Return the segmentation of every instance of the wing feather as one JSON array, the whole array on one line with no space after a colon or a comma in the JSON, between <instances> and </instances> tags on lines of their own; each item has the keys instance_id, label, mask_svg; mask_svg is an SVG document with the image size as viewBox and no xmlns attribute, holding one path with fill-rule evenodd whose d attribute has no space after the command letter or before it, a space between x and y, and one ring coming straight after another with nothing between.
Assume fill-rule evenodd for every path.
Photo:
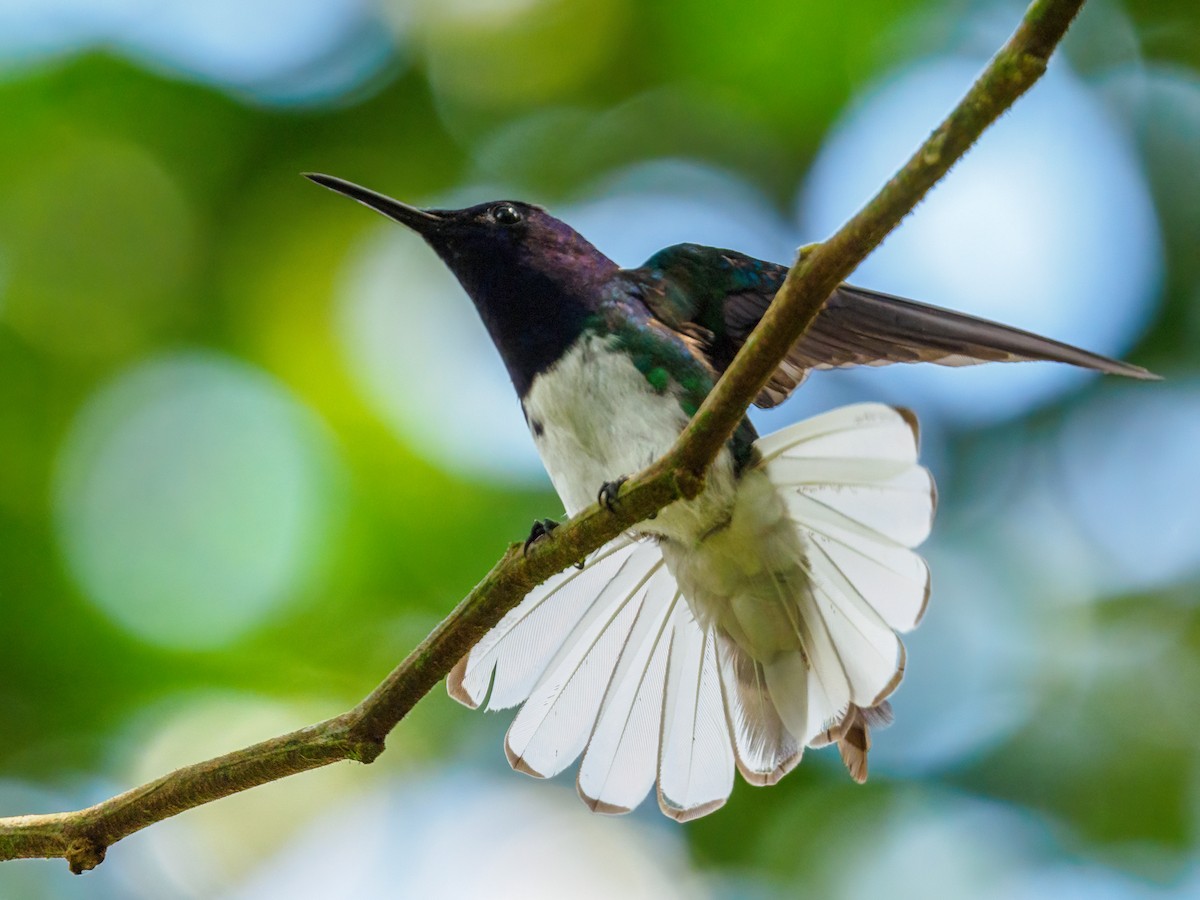
<instances>
[{"instance_id":1,"label":"wing feather","mask_svg":"<svg viewBox=\"0 0 1200 900\"><path fill-rule=\"evenodd\" d=\"M988 362L1054 361L1138 379L1157 378L1145 369L993 321L867 289L844 284L834 292L806 334L795 345L754 402L761 407L772 407L785 400L813 369L926 362L950 366L972 365ZM626 272L655 316L682 333L697 325L708 338L700 346L716 372L723 371L765 313L789 269L732 251L683 243L658 252L640 268Z\"/></svg>"}]
</instances>

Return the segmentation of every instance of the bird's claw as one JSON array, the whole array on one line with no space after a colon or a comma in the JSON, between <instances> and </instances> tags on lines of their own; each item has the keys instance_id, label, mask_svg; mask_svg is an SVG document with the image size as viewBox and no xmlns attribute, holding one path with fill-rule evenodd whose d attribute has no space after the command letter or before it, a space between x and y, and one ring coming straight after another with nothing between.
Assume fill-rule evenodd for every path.
<instances>
[{"instance_id":1,"label":"bird's claw","mask_svg":"<svg viewBox=\"0 0 1200 900\"><path fill-rule=\"evenodd\" d=\"M526 557L531 546L535 543L551 533L554 530L559 527L559 523L552 519L547 518L534 521L531 527L530 534L524 543L523 552Z\"/></svg>"},{"instance_id":2,"label":"bird's claw","mask_svg":"<svg viewBox=\"0 0 1200 900\"><path fill-rule=\"evenodd\" d=\"M607 482L602 485L597 496L597 500L599 504L610 512L615 512L616 505L620 488L627 480L627 476L623 476L615 480Z\"/></svg>"}]
</instances>

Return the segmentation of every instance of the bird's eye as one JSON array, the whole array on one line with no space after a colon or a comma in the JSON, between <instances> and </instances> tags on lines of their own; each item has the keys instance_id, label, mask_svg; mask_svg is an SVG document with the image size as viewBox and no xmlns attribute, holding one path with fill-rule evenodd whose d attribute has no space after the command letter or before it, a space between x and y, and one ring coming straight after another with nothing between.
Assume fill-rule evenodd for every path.
<instances>
[{"instance_id":1,"label":"bird's eye","mask_svg":"<svg viewBox=\"0 0 1200 900\"><path fill-rule=\"evenodd\" d=\"M512 225L522 221L522 214L512 204L499 204L492 209L492 217L497 223L505 225Z\"/></svg>"}]
</instances>

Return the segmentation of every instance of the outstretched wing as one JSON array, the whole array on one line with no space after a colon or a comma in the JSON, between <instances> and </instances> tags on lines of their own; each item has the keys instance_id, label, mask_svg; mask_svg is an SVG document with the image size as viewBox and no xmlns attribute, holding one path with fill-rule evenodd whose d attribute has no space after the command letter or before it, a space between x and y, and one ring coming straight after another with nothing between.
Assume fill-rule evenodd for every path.
<instances>
[{"instance_id":1,"label":"outstretched wing","mask_svg":"<svg viewBox=\"0 0 1200 900\"><path fill-rule=\"evenodd\" d=\"M987 362L1054 361L1140 379L1157 378L1147 370L1006 325L882 293L844 285L833 294L807 334L794 347L754 402L761 407L772 407L785 400L813 369L923 362L956 367ZM717 372L725 369L765 312L788 272L787 268L731 251L683 243L657 252L641 268L628 271L655 316L699 345Z\"/></svg>"}]
</instances>

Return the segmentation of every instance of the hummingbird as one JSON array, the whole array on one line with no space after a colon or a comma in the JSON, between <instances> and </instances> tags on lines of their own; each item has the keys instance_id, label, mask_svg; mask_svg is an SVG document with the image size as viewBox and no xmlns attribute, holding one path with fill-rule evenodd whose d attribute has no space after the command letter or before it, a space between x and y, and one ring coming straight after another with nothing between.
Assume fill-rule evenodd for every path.
<instances>
[{"instance_id":1,"label":"hummingbird","mask_svg":"<svg viewBox=\"0 0 1200 900\"><path fill-rule=\"evenodd\" d=\"M890 696L903 678L906 651L899 635L918 625L929 599L929 569L914 549L929 535L936 503L934 479L918 462L918 425L911 411L870 402L840 407L761 438L746 417L713 462L700 495L671 505L532 591L458 663L446 681L451 696L470 707L519 708L504 739L511 767L537 777L553 777L579 760L577 792L594 812L628 813L654 789L662 812L680 822L710 813L726 803L738 772L752 785L772 785L799 763L806 748L836 744L853 780L865 781L872 728L891 722ZM417 232L450 269L473 302L507 369L545 468L569 517L598 501L612 508L625 477L646 467L670 449L767 309L788 268L729 250L687 243L666 247L637 268L624 270L569 226L530 202L500 200L458 209L420 209L330 175L308 174L310 179ZM782 403L814 369L925 362L951 366L1045 359L1142 380L1157 377L1142 368L991 321L857 287L841 285L753 402L764 408ZM526 548L557 525L550 519L534 522Z\"/></svg>"}]
</instances>

